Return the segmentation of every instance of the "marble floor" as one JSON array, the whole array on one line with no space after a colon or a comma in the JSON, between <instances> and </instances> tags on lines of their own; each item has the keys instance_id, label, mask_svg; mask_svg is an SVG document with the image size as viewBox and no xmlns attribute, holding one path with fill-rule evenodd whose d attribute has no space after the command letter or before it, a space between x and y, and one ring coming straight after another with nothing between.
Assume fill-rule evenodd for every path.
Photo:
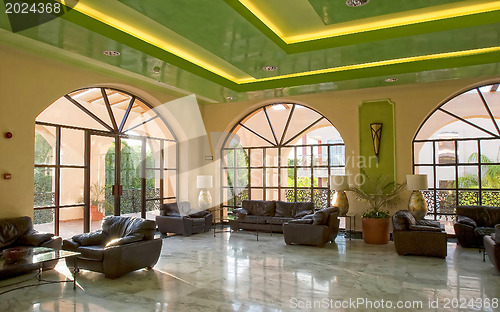
<instances>
[{"instance_id":1,"label":"marble floor","mask_svg":"<svg viewBox=\"0 0 500 312\"><path fill-rule=\"evenodd\" d=\"M304 246L286 246L280 234L261 234L258 241L247 232L231 233L217 233L215 239L212 233L197 234L190 237L172 236L163 238L163 246L160 260L152 271L140 270L114 280L105 279L103 275L88 271L81 271L77 278L80 289L73 290L71 283L44 285L19 289L0 295L0 311L118 311L122 312L135 311L499 311L498 302L500 295L500 277L489 261L483 262L481 253L474 249L462 249L454 243L448 243L448 256L446 260L434 258L396 255L392 242L386 245L367 245L360 239L347 240L340 236L336 240L336 244L330 244L323 248ZM69 273L63 261L54 271L44 272L43 278L49 280L64 279ZM1 286L28 279L29 274L0 282L0 293L10 288ZM37 282L33 279L20 285Z\"/></svg>"}]
</instances>

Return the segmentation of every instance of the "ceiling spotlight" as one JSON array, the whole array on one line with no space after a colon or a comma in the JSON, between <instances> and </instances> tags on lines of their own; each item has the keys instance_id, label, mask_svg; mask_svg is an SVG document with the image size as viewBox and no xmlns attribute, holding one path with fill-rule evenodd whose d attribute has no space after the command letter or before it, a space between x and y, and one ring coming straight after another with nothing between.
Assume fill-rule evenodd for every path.
<instances>
[{"instance_id":1,"label":"ceiling spotlight","mask_svg":"<svg viewBox=\"0 0 500 312\"><path fill-rule=\"evenodd\" d=\"M159 66L155 66L153 69L153 72L156 74L160 73L161 69Z\"/></svg>"},{"instance_id":2,"label":"ceiling spotlight","mask_svg":"<svg viewBox=\"0 0 500 312\"><path fill-rule=\"evenodd\" d=\"M120 52L112 50L107 50L103 51L103 54L107 56L119 56L120 54Z\"/></svg>"},{"instance_id":3,"label":"ceiling spotlight","mask_svg":"<svg viewBox=\"0 0 500 312\"><path fill-rule=\"evenodd\" d=\"M347 6L352 7L357 7L365 5L370 1L368 0L347 0L346 3Z\"/></svg>"},{"instance_id":4,"label":"ceiling spotlight","mask_svg":"<svg viewBox=\"0 0 500 312\"><path fill-rule=\"evenodd\" d=\"M399 79L395 78L388 78L384 80L387 82L395 82Z\"/></svg>"},{"instance_id":5,"label":"ceiling spotlight","mask_svg":"<svg viewBox=\"0 0 500 312\"><path fill-rule=\"evenodd\" d=\"M267 65L269 66L265 66L264 65L263 70L268 71L275 71L279 68L277 66Z\"/></svg>"}]
</instances>

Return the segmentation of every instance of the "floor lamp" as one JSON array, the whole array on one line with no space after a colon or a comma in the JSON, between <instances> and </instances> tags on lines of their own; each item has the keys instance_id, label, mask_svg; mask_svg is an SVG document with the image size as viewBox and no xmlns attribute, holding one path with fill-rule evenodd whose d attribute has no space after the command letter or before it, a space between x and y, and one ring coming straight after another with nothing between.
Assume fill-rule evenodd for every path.
<instances>
[{"instance_id":1,"label":"floor lamp","mask_svg":"<svg viewBox=\"0 0 500 312\"><path fill-rule=\"evenodd\" d=\"M210 193L207 189L212 188L213 184L212 176L208 175L200 175L202 176L197 176L197 188L201 190L200 191L198 199L198 205L201 210L205 210L211 208L212 206L212 198Z\"/></svg>"}]
</instances>

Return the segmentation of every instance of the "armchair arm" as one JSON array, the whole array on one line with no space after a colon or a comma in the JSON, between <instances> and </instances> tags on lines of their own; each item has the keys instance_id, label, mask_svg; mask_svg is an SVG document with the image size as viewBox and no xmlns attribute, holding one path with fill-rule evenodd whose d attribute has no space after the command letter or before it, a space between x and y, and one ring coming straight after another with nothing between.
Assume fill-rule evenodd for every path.
<instances>
[{"instance_id":1,"label":"armchair arm","mask_svg":"<svg viewBox=\"0 0 500 312\"><path fill-rule=\"evenodd\" d=\"M16 244L28 246L35 246L35 247L39 246L43 243L49 241L54 235L55 234L47 233L40 233L37 231L33 229L31 229L21 236L16 240Z\"/></svg>"},{"instance_id":2,"label":"armchair arm","mask_svg":"<svg viewBox=\"0 0 500 312\"><path fill-rule=\"evenodd\" d=\"M457 219L455 223L464 224L470 226L474 228L477 227L477 223L472 219L468 217L460 215L457 215Z\"/></svg>"},{"instance_id":3,"label":"armchair arm","mask_svg":"<svg viewBox=\"0 0 500 312\"><path fill-rule=\"evenodd\" d=\"M127 244L140 241L144 239L144 234L138 233L130 235L120 238L117 238L112 240L106 244L106 247L121 245Z\"/></svg>"},{"instance_id":4,"label":"armchair arm","mask_svg":"<svg viewBox=\"0 0 500 312\"><path fill-rule=\"evenodd\" d=\"M474 227L471 226L466 224L455 222L454 224L454 228L458 243L463 247L467 247L467 248L475 246L474 245Z\"/></svg>"},{"instance_id":5,"label":"armchair arm","mask_svg":"<svg viewBox=\"0 0 500 312\"><path fill-rule=\"evenodd\" d=\"M500 244L500 224L496 224L498 225L495 225L495 235L494 240L496 244Z\"/></svg>"},{"instance_id":6,"label":"armchair arm","mask_svg":"<svg viewBox=\"0 0 500 312\"><path fill-rule=\"evenodd\" d=\"M441 227L428 226L422 225L410 225L409 228L409 230L414 231L420 231L437 232L442 232L442 231Z\"/></svg>"},{"instance_id":7,"label":"armchair arm","mask_svg":"<svg viewBox=\"0 0 500 312\"><path fill-rule=\"evenodd\" d=\"M105 247L103 253L103 272L107 278L116 278L126 273L145 267L153 267L156 263L161 252L162 240L159 238L151 240L144 240L128 244L108 247Z\"/></svg>"},{"instance_id":8,"label":"armchair arm","mask_svg":"<svg viewBox=\"0 0 500 312\"><path fill-rule=\"evenodd\" d=\"M249 211L244 208L235 208L237 209L233 209L232 213L235 214L243 214L248 215L249 213Z\"/></svg>"},{"instance_id":9,"label":"armchair arm","mask_svg":"<svg viewBox=\"0 0 500 312\"><path fill-rule=\"evenodd\" d=\"M40 244L39 247L44 247L58 249L60 250L61 249L63 244L63 240L61 237L57 236L52 236L50 239Z\"/></svg>"},{"instance_id":10,"label":"armchair arm","mask_svg":"<svg viewBox=\"0 0 500 312\"><path fill-rule=\"evenodd\" d=\"M205 232L211 231L213 222L213 217L212 213L210 213L204 216L205 222Z\"/></svg>"}]
</instances>

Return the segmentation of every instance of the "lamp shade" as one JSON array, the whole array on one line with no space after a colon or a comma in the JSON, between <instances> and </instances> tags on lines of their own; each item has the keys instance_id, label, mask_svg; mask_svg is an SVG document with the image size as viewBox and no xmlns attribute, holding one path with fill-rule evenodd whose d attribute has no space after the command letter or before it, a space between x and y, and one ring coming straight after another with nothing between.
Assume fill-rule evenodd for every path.
<instances>
[{"instance_id":1,"label":"lamp shade","mask_svg":"<svg viewBox=\"0 0 500 312\"><path fill-rule=\"evenodd\" d=\"M333 175L331 176L330 177L330 188L333 190L346 190L349 188L348 177L349 176L343 175Z\"/></svg>"},{"instance_id":2,"label":"lamp shade","mask_svg":"<svg viewBox=\"0 0 500 312\"><path fill-rule=\"evenodd\" d=\"M213 184L212 176L208 175L200 175L202 176L197 176L197 188L201 189L206 188L212 188Z\"/></svg>"},{"instance_id":3,"label":"lamp shade","mask_svg":"<svg viewBox=\"0 0 500 312\"><path fill-rule=\"evenodd\" d=\"M428 184L427 175L407 175L406 177L407 185L407 189L410 190L425 190L428 188Z\"/></svg>"}]
</instances>

